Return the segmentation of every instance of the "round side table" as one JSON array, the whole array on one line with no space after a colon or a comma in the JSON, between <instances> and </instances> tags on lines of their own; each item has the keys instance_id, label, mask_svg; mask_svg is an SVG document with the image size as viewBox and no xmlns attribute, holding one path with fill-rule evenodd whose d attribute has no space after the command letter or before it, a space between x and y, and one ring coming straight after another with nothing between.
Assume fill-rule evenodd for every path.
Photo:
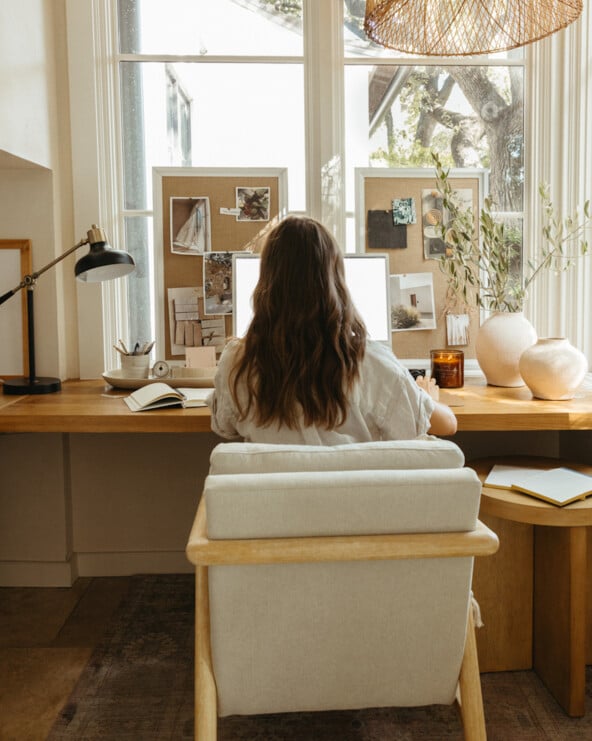
<instances>
[{"instance_id":1,"label":"round side table","mask_svg":"<svg viewBox=\"0 0 592 741\"><path fill-rule=\"evenodd\" d=\"M592 526L592 496L560 507L516 491L490 487L483 485L479 518L487 522L489 518L498 518L497 522L521 523L523 527L510 530L506 543L503 532L498 532L501 552L505 544L505 574L489 575L480 581L476 566L474 590L478 600L482 590L495 615L495 603L500 615L506 610L512 613L516 605L521 603L528 609L530 591L532 595L532 666L550 691L570 716L584 715L586 650L586 633L587 553L588 527ZM544 469L565 466L592 476L592 466L559 459L531 457L502 457L476 460L468 463L484 481L494 464L516 465ZM529 646L524 644L525 637L518 629L512 637L512 624L503 627L507 634L508 650L518 654ZM517 580L512 586L504 585L505 580ZM491 558L491 568L495 569L496 555ZM496 531L495 521L487 523ZM487 611L483 618L487 627Z\"/></svg>"}]
</instances>

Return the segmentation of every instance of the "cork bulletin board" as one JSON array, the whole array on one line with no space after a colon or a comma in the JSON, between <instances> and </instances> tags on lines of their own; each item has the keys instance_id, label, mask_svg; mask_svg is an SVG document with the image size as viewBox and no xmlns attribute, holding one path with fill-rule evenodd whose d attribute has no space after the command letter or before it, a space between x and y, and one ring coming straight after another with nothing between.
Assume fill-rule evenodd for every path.
<instances>
[{"instance_id":1,"label":"cork bulletin board","mask_svg":"<svg viewBox=\"0 0 592 741\"><path fill-rule=\"evenodd\" d=\"M287 213L287 170L282 168L253 169L249 168L153 168L153 181L155 209L154 237L157 320L156 356L169 360L184 360L186 347L214 345L218 354L232 330L232 299L231 252L244 250L258 253L268 231Z\"/></svg>"},{"instance_id":2,"label":"cork bulletin board","mask_svg":"<svg viewBox=\"0 0 592 741\"><path fill-rule=\"evenodd\" d=\"M356 168L356 251L363 252L379 249L389 255L392 322L392 346L395 353L400 359L429 360L431 349L454 347L463 350L467 359L475 358L475 338L479 323L479 312L475 308L465 317L466 310L447 301L447 281L439 266L439 258L445 251L437 226L447 217L437 196L435 175L429 169L378 168ZM450 170L450 182L476 214L480 211L485 191L485 170Z\"/></svg>"},{"instance_id":3,"label":"cork bulletin board","mask_svg":"<svg viewBox=\"0 0 592 741\"><path fill-rule=\"evenodd\" d=\"M28 364L28 337L26 295L27 291L24 289L15 294L0 306L0 376L5 377L27 375L29 371ZM16 239L12 240L0 240L0 296L17 287L24 276L32 273L31 260L31 242L27 239Z\"/></svg>"}]
</instances>

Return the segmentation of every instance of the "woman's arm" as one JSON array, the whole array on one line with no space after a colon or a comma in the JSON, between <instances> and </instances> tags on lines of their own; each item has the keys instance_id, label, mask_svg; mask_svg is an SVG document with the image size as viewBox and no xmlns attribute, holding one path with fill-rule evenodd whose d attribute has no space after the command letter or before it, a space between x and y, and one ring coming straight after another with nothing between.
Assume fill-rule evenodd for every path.
<instances>
[{"instance_id":1,"label":"woman's arm","mask_svg":"<svg viewBox=\"0 0 592 741\"><path fill-rule=\"evenodd\" d=\"M455 434L457 430L457 419L450 407L439 402L439 388L433 379L429 379L420 376L416 380L417 384L427 393L431 396L435 403L434 409L430 418L430 426L427 433L439 436L447 436Z\"/></svg>"}]
</instances>

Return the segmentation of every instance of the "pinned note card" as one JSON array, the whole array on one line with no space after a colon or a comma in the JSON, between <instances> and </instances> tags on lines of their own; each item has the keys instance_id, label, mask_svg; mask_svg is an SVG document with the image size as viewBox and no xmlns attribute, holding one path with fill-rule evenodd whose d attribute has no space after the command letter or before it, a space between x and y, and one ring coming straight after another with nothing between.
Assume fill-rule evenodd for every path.
<instances>
[{"instance_id":1,"label":"pinned note card","mask_svg":"<svg viewBox=\"0 0 592 741\"><path fill-rule=\"evenodd\" d=\"M216 367L216 353L215 346L192 347L186 347L185 351L186 359L186 366L189 368L199 368Z\"/></svg>"}]
</instances>

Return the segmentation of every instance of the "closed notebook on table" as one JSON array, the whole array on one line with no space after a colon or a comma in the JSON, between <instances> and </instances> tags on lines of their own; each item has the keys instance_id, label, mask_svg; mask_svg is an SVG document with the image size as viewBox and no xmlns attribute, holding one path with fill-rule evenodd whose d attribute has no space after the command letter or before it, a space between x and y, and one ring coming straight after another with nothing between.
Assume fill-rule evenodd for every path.
<instances>
[{"instance_id":1,"label":"closed notebook on table","mask_svg":"<svg viewBox=\"0 0 592 741\"><path fill-rule=\"evenodd\" d=\"M516 477L512 484L512 488L558 506L564 506L579 499L583 499L592 493L592 477L569 468L561 467L555 468L522 478Z\"/></svg>"}]
</instances>

